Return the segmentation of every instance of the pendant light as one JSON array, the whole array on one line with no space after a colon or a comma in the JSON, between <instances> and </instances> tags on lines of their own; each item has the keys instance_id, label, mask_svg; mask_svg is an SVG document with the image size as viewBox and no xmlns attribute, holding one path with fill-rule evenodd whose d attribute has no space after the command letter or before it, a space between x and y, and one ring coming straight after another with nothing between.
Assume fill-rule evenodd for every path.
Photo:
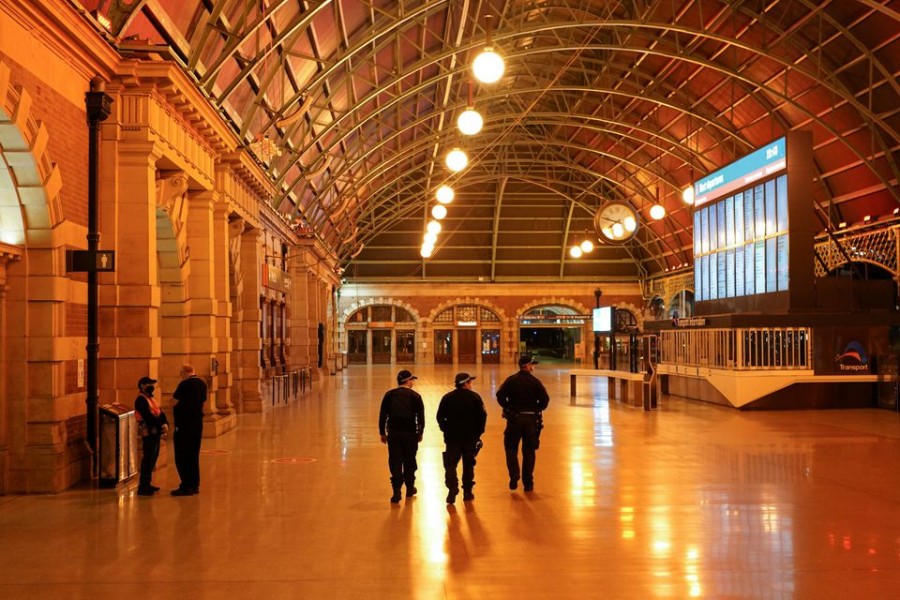
<instances>
[{"instance_id":1,"label":"pendant light","mask_svg":"<svg viewBox=\"0 0 900 600\"><path fill-rule=\"evenodd\" d=\"M505 65L501 56L494 51L491 40L491 15L486 15L486 43L482 51L476 58L473 63L473 73L475 77L479 82L487 84L496 83L503 76L505 69Z\"/></svg>"}]
</instances>

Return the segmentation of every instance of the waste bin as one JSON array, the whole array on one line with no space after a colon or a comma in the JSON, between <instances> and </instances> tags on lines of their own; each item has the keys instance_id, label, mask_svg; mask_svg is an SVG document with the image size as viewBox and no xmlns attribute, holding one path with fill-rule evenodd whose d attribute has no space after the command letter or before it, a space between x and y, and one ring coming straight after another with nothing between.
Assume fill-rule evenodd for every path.
<instances>
[{"instance_id":1,"label":"waste bin","mask_svg":"<svg viewBox=\"0 0 900 600\"><path fill-rule=\"evenodd\" d=\"M135 475L138 469L137 450L137 425L134 411L120 404L107 404L100 406L99 477L99 484L104 487L113 487Z\"/></svg>"}]
</instances>

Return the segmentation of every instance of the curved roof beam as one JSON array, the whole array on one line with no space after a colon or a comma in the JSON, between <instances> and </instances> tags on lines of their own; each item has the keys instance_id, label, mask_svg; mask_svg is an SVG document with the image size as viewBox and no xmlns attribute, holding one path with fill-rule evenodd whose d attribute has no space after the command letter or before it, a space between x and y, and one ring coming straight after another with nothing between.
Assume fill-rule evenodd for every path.
<instances>
[{"instance_id":1,"label":"curved roof beam","mask_svg":"<svg viewBox=\"0 0 900 600\"><path fill-rule=\"evenodd\" d=\"M846 139L832 126L821 117L803 106L798 104L790 97L769 88L767 92L779 97L785 103L791 105L828 131L837 139L841 141L857 155L863 162L869 165L873 172L879 175L886 188L890 188L887 181L869 161L863 153L851 145L850 141ZM422 88L432 85L433 80L429 80L412 88L381 108L385 110L405 98L420 93ZM734 77L738 77L736 73L713 63L705 63L697 59L687 60L696 64L701 64L717 72ZM319 135L323 136L331 129L337 128L339 124L352 113L348 112L328 125ZM299 159L299 155L309 149L314 144L307 144L302 151L295 154L286 167L282 166L285 174ZM350 132L358 130L367 121L375 116L369 115L350 130L345 132L342 139L346 139ZM688 111L670 102L669 107L684 113ZM739 78L744 82L757 87L757 83L745 77ZM289 195L296 185L296 181L282 193ZM373 92L368 96L372 97L385 90L381 89ZM894 190L892 191L900 203L900 193ZM447 75L441 75L434 79L440 79ZM627 49L642 54L642 51ZM674 55L663 54L659 55L674 57ZM714 122L709 124L715 126ZM280 178L279 183L283 182Z\"/></svg>"}]
</instances>

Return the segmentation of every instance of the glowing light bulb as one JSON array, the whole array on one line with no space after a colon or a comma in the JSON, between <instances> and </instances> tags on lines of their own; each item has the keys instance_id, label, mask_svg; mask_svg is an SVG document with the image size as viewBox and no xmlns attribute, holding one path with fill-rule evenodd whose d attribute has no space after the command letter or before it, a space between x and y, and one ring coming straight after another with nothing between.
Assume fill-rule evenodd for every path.
<instances>
[{"instance_id":1,"label":"glowing light bulb","mask_svg":"<svg viewBox=\"0 0 900 600\"><path fill-rule=\"evenodd\" d=\"M441 225L437 220L432 220L427 224L426 228L429 233L438 234L442 229Z\"/></svg>"},{"instance_id":2,"label":"glowing light bulb","mask_svg":"<svg viewBox=\"0 0 900 600\"><path fill-rule=\"evenodd\" d=\"M502 77L505 70L505 65L501 56L494 51L492 47L486 46L473 62L473 72L477 80L482 83L489 84L495 83Z\"/></svg>"},{"instance_id":3,"label":"glowing light bulb","mask_svg":"<svg viewBox=\"0 0 900 600\"><path fill-rule=\"evenodd\" d=\"M693 185L690 185L684 189L682 193L682 198L685 203L689 205L693 205L695 201L695 194Z\"/></svg>"},{"instance_id":4,"label":"glowing light bulb","mask_svg":"<svg viewBox=\"0 0 900 600\"><path fill-rule=\"evenodd\" d=\"M581 249L583 253L587 253L591 252L594 248L594 247L593 243L589 240L584 240L580 245L580 249Z\"/></svg>"},{"instance_id":5,"label":"glowing light bulb","mask_svg":"<svg viewBox=\"0 0 900 600\"><path fill-rule=\"evenodd\" d=\"M460 114L457 120L457 126L462 133L466 135L474 135L480 132L483 126L484 121L480 113L472 108L469 108Z\"/></svg>"},{"instance_id":6,"label":"glowing light bulb","mask_svg":"<svg viewBox=\"0 0 900 600\"><path fill-rule=\"evenodd\" d=\"M430 245L423 245L420 250L420 255L424 258L428 258L433 254L434 247Z\"/></svg>"},{"instance_id":7,"label":"glowing light bulb","mask_svg":"<svg viewBox=\"0 0 900 600\"><path fill-rule=\"evenodd\" d=\"M468 162L468 158L465 152L458 148L455 148L446 155L445 162L446 166L453 172L458 172L465 168Z\"/></svg>"},{"instance_id":8,"label":"glowing light bulb","mask_svg":"<svg viewBox=\"0 0 900 600\"><path fill-rule=\"evenodd\" d=\"M620 223L614 223L611 228L613 235L615 239L621 238L624 234L625 231L623 225Z\"/></svg>"},{"instance_id":9,"label":"glowing light bulb","mask_svg":"<svg viewBox=\"0 0 900 600\"><path fill-rule=\"evenodd\" d=\"M602 227L601 232L605 237L609 239L613 239L614 238L612 230L608 227Z\"/></svg>"},{"instance_id":10,"label":"glowing light bulb","mask_svg":"<svg viewBox=\"0 0 900 600\"><path fill-rule=\"evenodd\" d=\"M569 252L571 257L576 259L580 258L583 254L581 247L576 245L576 246L571 247Z\"/></svg>"},{"instance_id":11,"label":"glowing light bulb","mask_svg":"<svg viewBox=\"0 0 900 600\"><path fill-rule=\"evenodd\" d=\"M446 185L443 185L438 188L436 193L436 197L439 202L443 204L448 204L452 202L455 196L454 190L450 187Z\"/></svg>"},{"instance_id":12,"label":"glowing light bulb","mask_svg":"<svg viewBox=\"0 0 900 600\"><path fill-rule=\"evenodd\" d=\"M424 243L430 245L434 246L432 245L436 244L437 239L437 235L438 234L429 232L424 235Z\"/></svg>"},{"instance_id":13,"label":"glowing light bulb","mask_svg":"<svg viewBox=\"0 0 900 600\"><path fill-rule=\"evenodd\" d=\"M431 210L432 215L436 220L440 220L446 217L448 212L446 207L442 204L438 204L433 206Z\"/></svg>"},{"instance_id":14,"label":"glowing light bulb","mask_svg":"<svg viewBox=\"0 0 900 600\"><path fill-rule=\"evenodd\" d=\"M630 232L634 232L637 227L637 222L635 218L631 216L628 216L622 221L626 231Z\"/></svg>"},{"instance_id":15,"label":"glowing light bulb","mask_svg":"<svg viewBox=\"0 0 900 600\"><path fill-rule=\"evenodd\" d=\"M666 211L664 207L660 204L654 204L650 209L650 216L655 220L659 220L666 216Z\"/></svg>"}]
</instances>

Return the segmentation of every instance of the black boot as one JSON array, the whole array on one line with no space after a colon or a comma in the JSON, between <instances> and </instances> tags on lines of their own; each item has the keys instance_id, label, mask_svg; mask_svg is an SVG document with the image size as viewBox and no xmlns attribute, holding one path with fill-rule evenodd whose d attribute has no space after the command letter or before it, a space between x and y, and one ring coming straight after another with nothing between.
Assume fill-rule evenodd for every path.
<instances>
[{"instance_id":1,"label":"black boot","mask_svg":"<svg viewBox=\"0 0 900 600\"><path fill-rule=\"evenodd\" d=\"M417 493L417 488L413 485L415 484L407 484L406 487L406 497L409 498L415 496Z\"/></svg>"},{"instance_id":2,"label":"black boot","mask_svg":"<svg viewBox=\"0 0 900 600\"><path fill-rule=\"evenodd\" d=\"M399 503L401 499L401 486L393 486L393 494L389 501L392 503Z\"/></svg>"},{"instance_id":3,"label":"black boot","mask_svg":"<svg viewBox=\"0 0 900 600\"><path fill-rule=\"evenodd\" d=\"M449 491L446 501L447 504L454 504L456 497L458 493L458 488L450 488Z\"/></svg>"}]
</instances>

